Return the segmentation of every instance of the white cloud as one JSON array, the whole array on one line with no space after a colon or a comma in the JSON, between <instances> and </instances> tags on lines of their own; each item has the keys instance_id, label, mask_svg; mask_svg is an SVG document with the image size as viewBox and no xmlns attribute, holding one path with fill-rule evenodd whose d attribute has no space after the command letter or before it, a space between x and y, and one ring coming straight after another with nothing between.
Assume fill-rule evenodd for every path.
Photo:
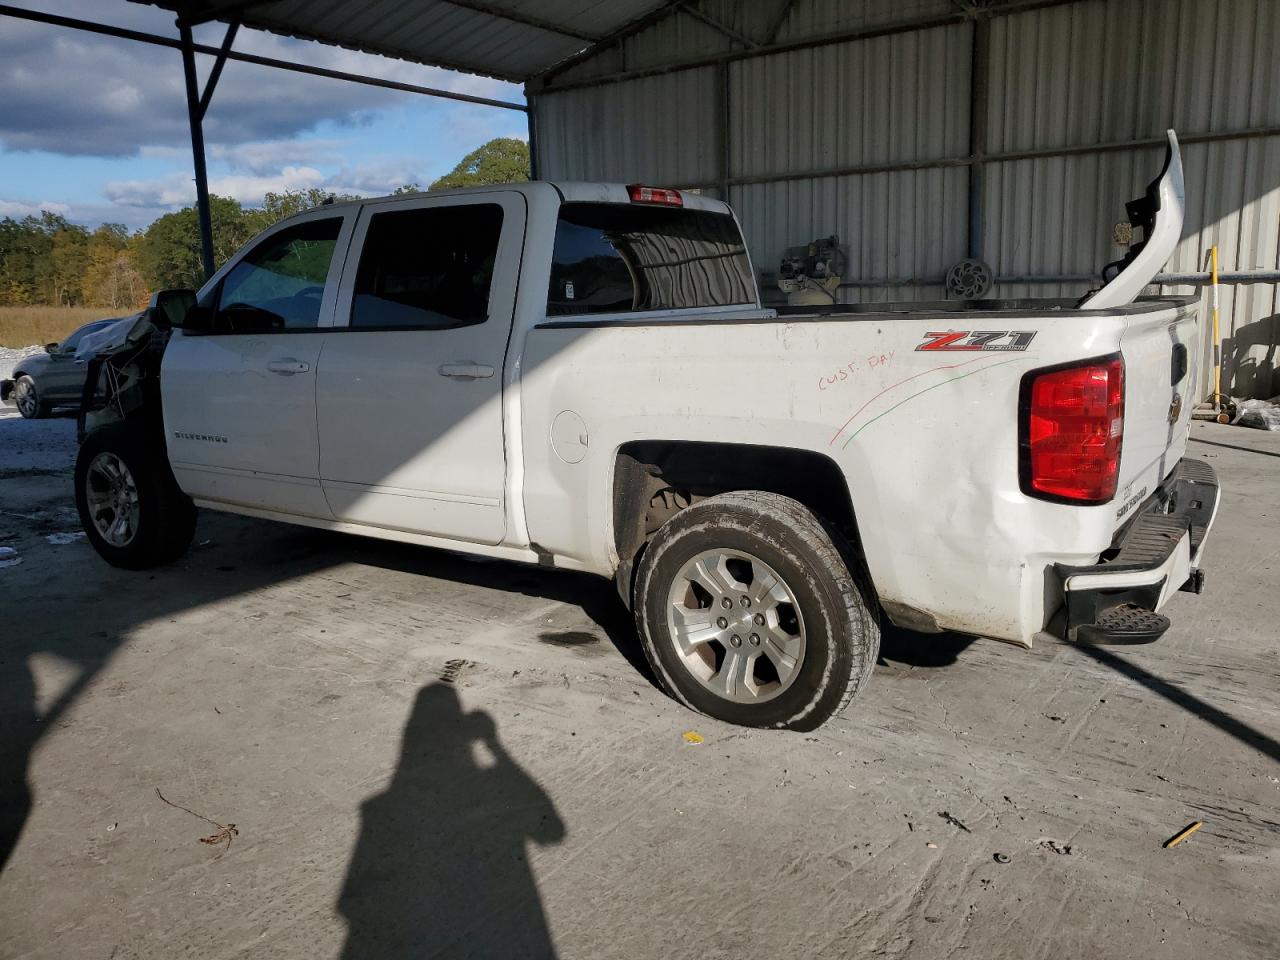
<instances>
[{"instance_id":1,"label":"white cloud","mask_svg":"<svg viewBox=\"0 0 1280 960\"><path fill-rule=\"evenodd\" d=\"M236 144L210 144L207 150L209 159L223 162L233 170L265 175L291 165L302 165L333 164L341 162L341 148L348 142L340 139L301 138L297 139L279 139Z\"/></svg>"},{"instance_id":2,"label":"white cloud","mask_svg":"<svg viewBox=\"0 0 1280 960\"><path fill-rule=\"evenodd\" d=\"M235 174L210 178L209 189L212 194L233 198L248 206L260 205L266 193L290 190L303 190L324 185L326 177L319 169L305 166L289 166L272 175ZM176 173L157 178L108 182L103 189L107 199L114 204L133 207L177 207L191 205L195 199L194 183L184 174Z\"/></svg>"},{"instance_id":3,"label":"white cloud","mask_svg":"<svg viewBox=\"0 0 1280 960\"><path fill-rule=\"evenodd\" d=\"M389 194L402 185L416 183L425 187L431 178L427 177L409 161L402 159L388 159L383 161L356 164L342 169L327 179L325 186L333 192L374 196Z\"/></svg>"},{"instance_id":4,"label":"white cloud","mask_svg":"<svg viewBox=\"0 0 1280 960\"><path fill-rule=\"evenodd\" d=\"M38 216L42 211L47 211L65 215L70 208L67 204L50 200L36 201L14 200L0 199L0 217L7 217L20 218L32 215Z\"/></svg>"}]
</instances>

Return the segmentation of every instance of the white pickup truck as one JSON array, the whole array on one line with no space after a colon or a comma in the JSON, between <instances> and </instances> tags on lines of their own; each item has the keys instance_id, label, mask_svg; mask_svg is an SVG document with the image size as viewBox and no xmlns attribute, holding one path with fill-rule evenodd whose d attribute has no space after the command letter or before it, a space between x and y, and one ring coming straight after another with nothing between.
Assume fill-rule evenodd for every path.
<instances>
[{"instance_id":1,"label":"white pickup truck","mask_svg":"<svg viewBox=\"0 0 1280 960\"><path fill-rule=\"evenodd\" d=\"M1199 590L1198 560L1219 498L1215 476L1204 464L1183 459L1200 348L1194 300L1134 299L1164 262L1182 227L1182 173L1173 136L1165 171L1128 210L1146 236L1083 303L1049 300L859 305L795 312L763 308L737 220L726 204L686 192L638 186L537 182L327 205L275 224L236 255L198 292L165 291L130 336L100 358L75 479L79 510L92 544L109 563L138 569L174 559L189 545L199 507L614 577L660 683L684 704L735 724L811 729L842 709L867 680L877 659L881 617L919 632L957 631L1029 646L1041 630L1083 642L1149 642L1169 625L1158 609L1179 588Z\"/></svg>"}]
</instances>

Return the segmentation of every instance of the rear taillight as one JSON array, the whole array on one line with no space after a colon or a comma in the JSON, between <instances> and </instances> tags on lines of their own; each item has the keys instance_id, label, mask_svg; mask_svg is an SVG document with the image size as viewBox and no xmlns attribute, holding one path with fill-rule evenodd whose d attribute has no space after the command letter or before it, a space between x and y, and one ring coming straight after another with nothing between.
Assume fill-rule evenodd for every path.
<instances>
[{"instance_id":1,"label":"rear taillight","mask_svg":"<svg viewBox=\"0 0 1280 960\"><path fill-rule=\"evenodd\" d=\"M1024 493L1046 499L1083 504L1099 504L1110 500L1116 492L1123 431L1124 364L1119 356L1074 366L1030 373L1023 380L1020 430L1022 487Z\"/></svg>"},{"instance_id":2,"label":"rear taillight","mask_svg":"<svg viewBox=\"0 0 1280 960\"><path fill-rule=\"evenodd\" d=\"M683 207L683 198L679 191L674 189L646 186L638 184L629 184L627 189L631 202L655 204Z\"/></svg>"}]
</instances>

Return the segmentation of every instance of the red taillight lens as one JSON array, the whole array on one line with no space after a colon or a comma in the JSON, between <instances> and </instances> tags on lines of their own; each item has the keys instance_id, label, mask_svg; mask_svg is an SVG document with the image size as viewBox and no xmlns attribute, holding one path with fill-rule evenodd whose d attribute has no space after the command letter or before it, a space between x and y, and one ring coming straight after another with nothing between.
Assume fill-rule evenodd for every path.
<instances>
[{"instance_id":1,"label":"red taillight lens","mask_svg":"<svg viewBox=\"0 0 1280 960\"><path fill-rule=\"evenodd\" d=\"M629 184L627 189L631 202L657 204L679 207L683 207L683 198L678 190L667 188L653 187L636 184Z\"/></svg>"},{"instance_id":2,"label":"red taillight lens","mask_svg":"<svg viewBox=\"0 0 1280 960\"><path fill-rule=\"evenodd\" d=\"M1023 490L1029 494L1084 503L1104 503L1114 496L1117 485L1123 428L1124 366L1121 358L1115 358L1033 375L1028 389L1024 388L1023 437Z\"/></svg>"}]
</instances>

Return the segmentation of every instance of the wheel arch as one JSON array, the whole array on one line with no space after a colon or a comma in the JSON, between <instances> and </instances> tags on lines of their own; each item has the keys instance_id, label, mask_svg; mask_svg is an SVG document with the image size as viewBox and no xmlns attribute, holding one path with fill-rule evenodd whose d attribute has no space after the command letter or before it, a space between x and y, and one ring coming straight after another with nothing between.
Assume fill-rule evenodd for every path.
<instances>
[{"instance_id":1,"label":"wheel arch","mask_svg":"<svg viewBox=\"0 0 1280 960\"><path fill-rule=\"evenodd\" d=\"M810 509L838 531L844 546L853 552L852 560L863 563L857 521L851 494L844 474L833 458L807 449L754 444L679 440L644 440L625 443L615 453L612 488L613 545L619 561L615 577L621 598L630 606L635 567L650 539L665 522L691 504L725 492L758 489L792 498Z\"/></svg>"}]
</instances>

